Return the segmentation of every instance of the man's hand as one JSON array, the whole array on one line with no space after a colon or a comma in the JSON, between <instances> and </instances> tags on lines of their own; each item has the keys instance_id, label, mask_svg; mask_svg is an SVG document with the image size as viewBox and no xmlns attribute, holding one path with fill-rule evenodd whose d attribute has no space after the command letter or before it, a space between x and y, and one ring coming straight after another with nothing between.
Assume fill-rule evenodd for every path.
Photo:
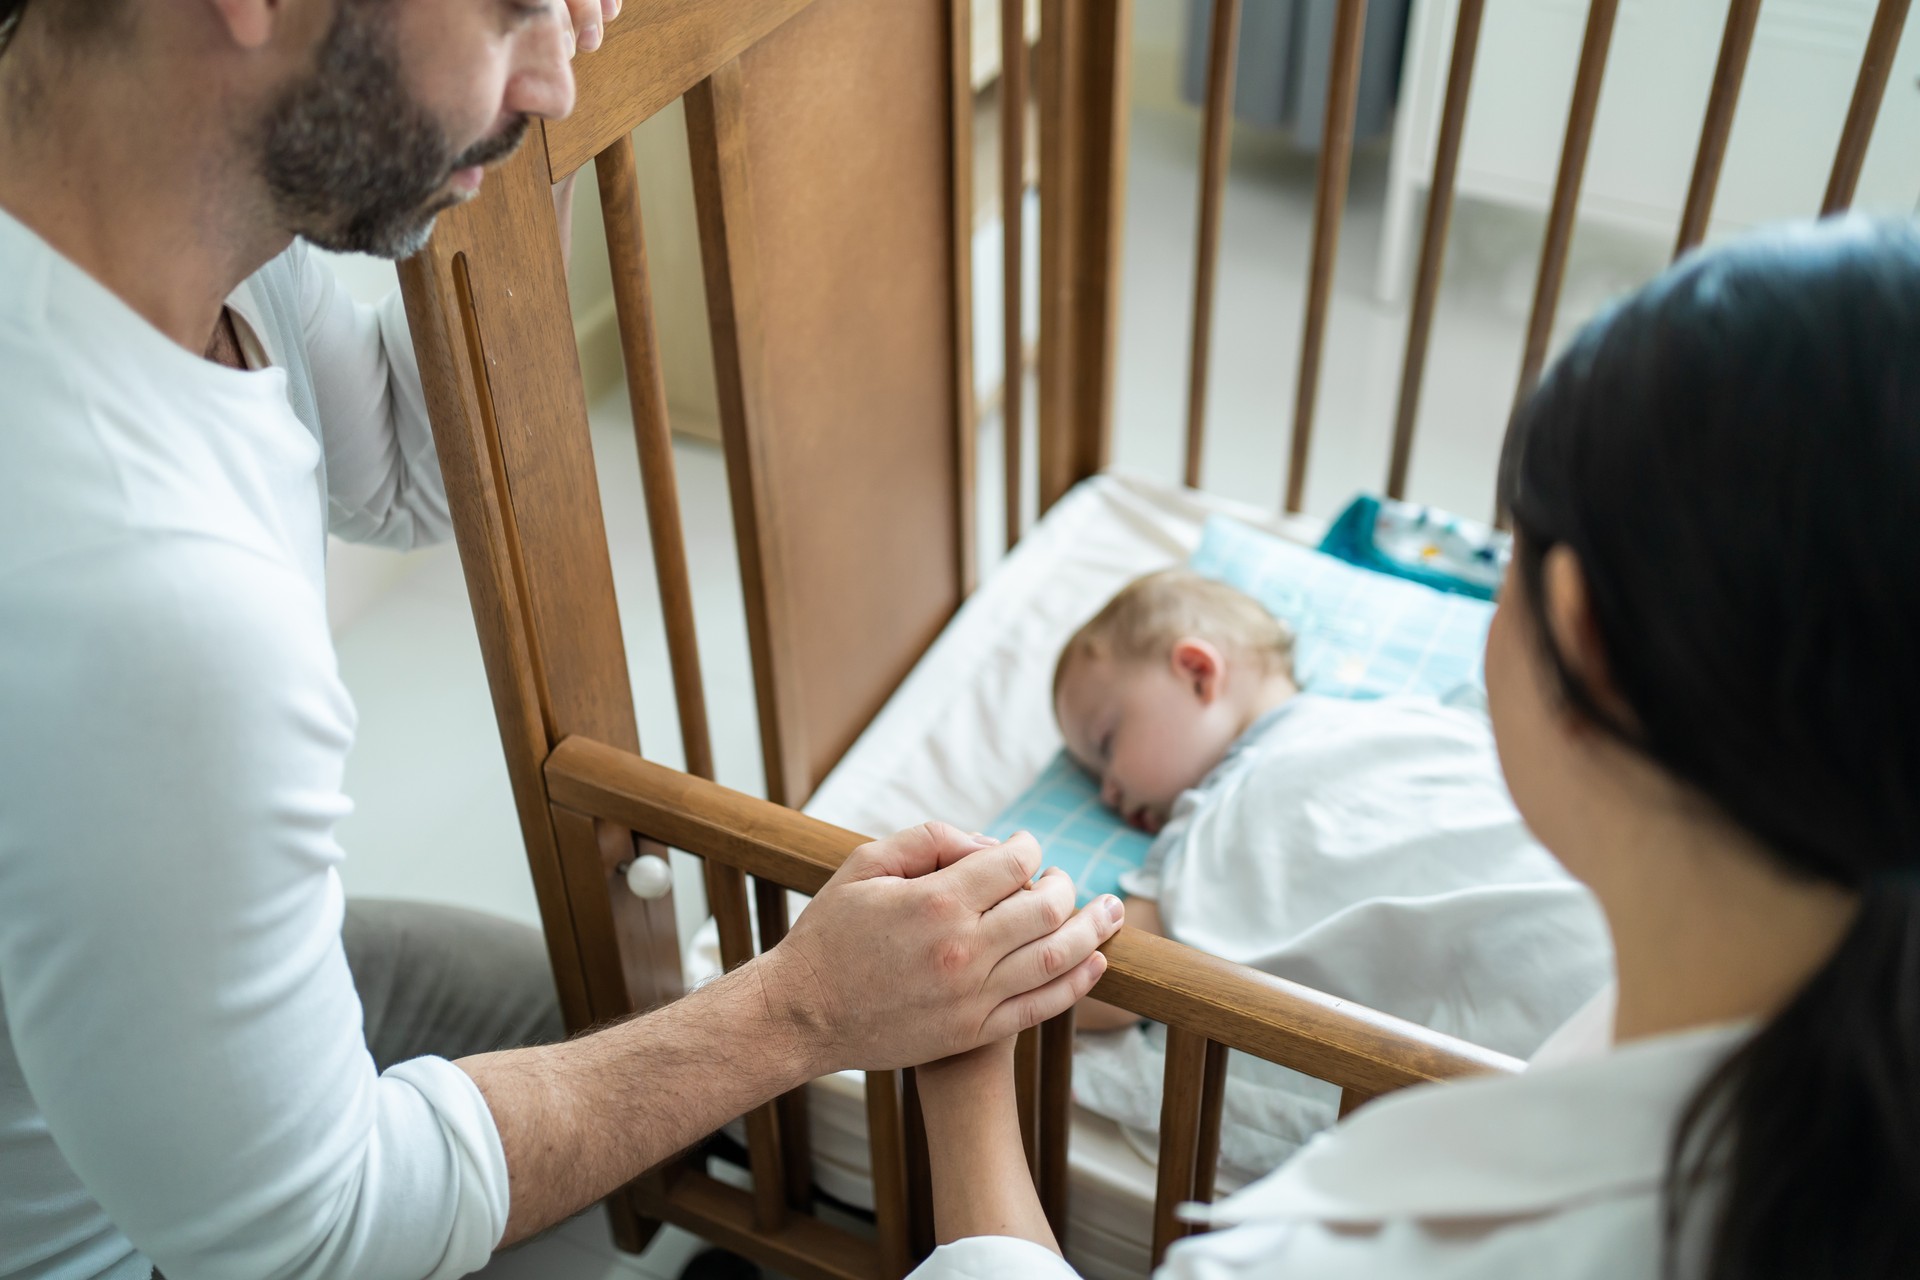
<instances>
[{"instance_id":1,"label":"man's hand","mask_svg":"<svg viewBox=\"0 0 1920 1280\"><path fill-rule=\"evenodd\" d=\"M818 1075L844 1068L889 1069L947 1057L1014 1034L1065 1010L1090 989L1106 966L1096 948L1120 926L1119 900L1105 896L1076 913L1072 880L1056 871L1028 884L1042 859L1038 843L1025 832L1002 845L932 822L857 849L797 920L788 937L759 961L770 1005L794 1022Z\"/></svg>"},{"instance_id":2,"label":"man's hand","mask_svg":"<svg viewBox=\"0 0 1920 1280\"><path fill-rule=\"evenodd\" d=\"M573 47L579 52L594 52L602 43L605 23L612 20L621 10L623 0L562 0L566 20L570 23Z\"/></svg>"}]
</instances>

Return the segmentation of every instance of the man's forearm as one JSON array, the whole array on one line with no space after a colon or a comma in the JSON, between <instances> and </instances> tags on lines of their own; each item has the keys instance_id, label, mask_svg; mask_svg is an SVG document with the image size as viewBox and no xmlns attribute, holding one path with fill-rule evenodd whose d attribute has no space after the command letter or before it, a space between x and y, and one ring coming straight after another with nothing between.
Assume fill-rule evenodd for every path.
<instances>
[{"instance_id":1,"label":"man's forearm","mask_svg":"<svg viewBox=\"0 0 1920 1280\"><path fill-rule=\"evenodd\" d=\"M816 1073L816 1054L806 1030L770 996L756 961L651 1014L564 1043L469 1057L456 1063L474 1079L492 1111L506 1155L510 1192L509 1216L501 1246L511 1245L565 1218L753 1107L805 1082Z\"/></svg>"}]
</instances>

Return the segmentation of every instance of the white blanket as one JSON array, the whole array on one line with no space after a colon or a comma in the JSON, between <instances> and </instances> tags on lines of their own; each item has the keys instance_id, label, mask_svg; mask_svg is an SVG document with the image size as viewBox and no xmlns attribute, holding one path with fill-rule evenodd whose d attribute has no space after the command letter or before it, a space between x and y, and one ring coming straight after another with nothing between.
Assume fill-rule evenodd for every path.
<instances>
[{"instance_id":1,"label":"white blanket","mask_svg":"<svg viewBox=\"0 0 1920 1280\"><path fill-rule=\"evenodd\" d=\"M1199 788L1182 798L1145 868L1128 881L1129 889L1158 899L1167 933L1189 945L1517 1057L1527 1056L1610 979L1613 959L1603 917L1592 897L1528 836L1504 789L1485 720L1471 712L1417 697L1361 701L1300 695L1254 728ZM1336 1114L1337 1094L1330 1086L1236 1055L1230 1068L1223 1159L1249 1174L1269 1169ZM1090 1108L1145 1131L1157 1126L1162 1049L1158 1027L1085 1039L1076 1064L1076 1096Z\"/></svg>"}]
</instances>

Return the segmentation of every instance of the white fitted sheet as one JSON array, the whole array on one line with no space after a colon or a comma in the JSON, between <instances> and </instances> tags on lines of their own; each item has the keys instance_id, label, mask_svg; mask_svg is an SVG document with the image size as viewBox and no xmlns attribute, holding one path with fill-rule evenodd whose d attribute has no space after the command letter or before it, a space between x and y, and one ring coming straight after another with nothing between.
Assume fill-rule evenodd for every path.
<instances>
[{"instance_id":1,"label":"white fitted sheet","mask_svg":"<svg viewBox=\"0 0 1920 1280\"><path fill-rule=\"evenodd\" d=\"M1051 714L1051 679L1057 654L1075 628L1133 577L1185 561L1197 546L1207 518L1221 513L1312 546L1325 524L1305 517L1278 518L1258 508L1120 473L1087 480L1062 499L987 577L805 807L809 814L855 831L879 835L935 817L972 831L986 828L1050 762L1062 745ZM1115 1123L1075 1106L1070 1141L1068 1257L1091 1280L1129 1280L1147 1275L1155 1172ZM810 1085L810 1122L816 1181L827 1194L864 1208L872 1205L862 1076L843 1072ZM717 936L710 920L689 945L689 978L696 981L718 971Z\"/></svg>"}]
</instances>

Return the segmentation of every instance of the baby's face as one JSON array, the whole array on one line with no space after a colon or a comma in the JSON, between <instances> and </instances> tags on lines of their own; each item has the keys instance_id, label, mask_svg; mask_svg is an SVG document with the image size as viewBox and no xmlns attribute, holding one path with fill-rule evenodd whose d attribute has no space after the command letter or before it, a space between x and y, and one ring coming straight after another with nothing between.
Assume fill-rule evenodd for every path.
<instances>
[{"instance_id":1,"label":"baby's face","mask_svg":"<svg viewBox=\"0 0 1920 1280\"><path fill-rule=\"evenodd\" d=\"M1208 684L1173 659L1126 661L1091 656L1072 663L1062 678L1056 711L1069 754L1101 783L1101 799L1129 824L1150 833L1158 833L1180 793L1198 785L1229 748L1238 729L1215 680Z\"/></svg>"}]
</instances>

